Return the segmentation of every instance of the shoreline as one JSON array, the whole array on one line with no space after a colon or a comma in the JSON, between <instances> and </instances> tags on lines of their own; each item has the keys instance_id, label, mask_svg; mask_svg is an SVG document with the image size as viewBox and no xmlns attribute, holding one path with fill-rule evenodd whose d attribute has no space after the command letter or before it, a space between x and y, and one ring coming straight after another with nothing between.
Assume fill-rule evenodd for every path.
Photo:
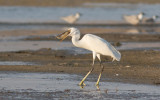
<instances>
[{"instance_id":1,"label":"shoreline","mask_svg":"<svg viewBox=\"0 0 160 100\"><path fill-rule=\"evenodd\" d=\"M126 3L137 4L141 3L148 4L155 4L160 3L160 1L156 0L151 0L153 1L147 0L129 0L131 1L125 0L114 0L110 1L102 0L85 0L81 1L75 0L63 0L63 2L62 2L58 0L49 0L45 1L33 0L35 1L31 0L20 0L22 1L16 0L12 1L8 0L0 0L0 6L40 6L44 7L57 6L62 7L66 6L67 7L73 7L82 6L86 3Z\"/></svg>"}]
</instances>

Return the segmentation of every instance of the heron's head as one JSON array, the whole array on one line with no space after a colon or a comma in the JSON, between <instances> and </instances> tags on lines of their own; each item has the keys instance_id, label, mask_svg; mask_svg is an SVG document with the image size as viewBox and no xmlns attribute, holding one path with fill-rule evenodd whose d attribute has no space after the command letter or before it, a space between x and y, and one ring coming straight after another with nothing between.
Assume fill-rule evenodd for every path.
<instances>
[{"instance_id":1,"label":"heron's head","mask_svg":"<svg viewBox=\"0 0 160 100\"><path fill-rule=\"evenodd\" d=\"M62 41L69 36L71 36L71 37L75 35L80 34L79 30L77 28L71 27L73 28L66 29L68 30L56 36L56 38L61 39L61 41Z\"/></svg>"}]
</instances>

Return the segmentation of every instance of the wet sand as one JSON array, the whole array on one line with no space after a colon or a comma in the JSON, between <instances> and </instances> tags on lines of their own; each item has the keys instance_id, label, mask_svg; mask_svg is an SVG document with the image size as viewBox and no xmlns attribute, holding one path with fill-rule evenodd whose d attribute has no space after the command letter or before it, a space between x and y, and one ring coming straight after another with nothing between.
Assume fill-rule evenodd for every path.
<instances>
[{"instance_id":1,"label":"wet sand","mask_svg":"<svg viewBox=\"0 0 160 100\"><path fill-rule=\"evenodd\" d=\"M101 82L100 86L96 88L94 80L95 76L93 75L92 75L88 77L86 82L87 86L82 88L76 85L83 76L71 74L65 74L45 73L27 73L7 72L2 72L4 73L0 73L1 84L0 89L0 99L3 100L9 99L16 100L20 98L21 100L32 99L46 100L57 99L63 99L67 100L74 99L128 99L159 99L160 97L160 91L159 86L152 85L132 84L116 82ZM107 78L102 78L103 80Z\"/></svg>"},{"instance_id":2,"label":"wet sand","mask_svg":"<svg viewBox=\"0 0 160 100\"><path fill-rule=\"evenodd\" d=\"M33 66L29 65L0 65L0 70L3 71L10 71L31 72L43 72L58 73L62 73L79 74L84 75L88 72L91 67L92 59L92 55L90 54L70 54L71 51L55 50L46 49L42 49L38 51L24 51L10 52L6 52L0 53L0 60L3 61L14 61L33 62L38 64ZM102 57L103 61L104 61L103 65L105 66L104 71L102 77L112 78L111 79L110 81L114 81L129 82L138 83L159 84L160 82L160 75L159 70L160 72L159 65L160 65L159 58L160 52L155 50L132 50L126 51L124 50L119 52L123 53L122 54L122 58L120 62L111 62L111 58L109 57ZM97 60L95 66L95 71L92 73L98 75L100 70L100 66Z\"/></svg>"}]
</instances>

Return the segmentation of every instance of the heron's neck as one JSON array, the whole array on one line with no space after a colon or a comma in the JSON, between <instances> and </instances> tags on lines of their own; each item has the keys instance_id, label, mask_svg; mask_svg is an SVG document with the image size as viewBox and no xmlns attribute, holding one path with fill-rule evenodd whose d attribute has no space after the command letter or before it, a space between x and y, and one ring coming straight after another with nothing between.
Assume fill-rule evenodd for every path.
<instances>
[{"instance_id":1,"label":"heron's neck","mask_svg":"<svg viewBox=\"0 0 160 100\"><path fill-rule=\"evenodd\" d=\"M79 39L80 39L80 35L75 35L73 36L72 37L72 41L73 45L75 45L77 47L81 47L81 43Z\"/></svg>"}]
</instances>

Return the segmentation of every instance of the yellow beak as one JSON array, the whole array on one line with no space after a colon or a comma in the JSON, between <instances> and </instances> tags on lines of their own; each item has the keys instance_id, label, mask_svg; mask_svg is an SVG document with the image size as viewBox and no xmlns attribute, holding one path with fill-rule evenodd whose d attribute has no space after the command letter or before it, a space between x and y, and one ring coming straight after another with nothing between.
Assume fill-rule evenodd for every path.
<instances>
[{"instance_id":1,"label":"yellow beak","mask_svg":"<svg viewBox=\"0 0 160 100\"><path fill-rule=\"evenodd\" d=\"M62 39L59 41L63 41L70 33L70 30L68 30L56 36L57 39Z\"/></svg>"}]
</instances>

